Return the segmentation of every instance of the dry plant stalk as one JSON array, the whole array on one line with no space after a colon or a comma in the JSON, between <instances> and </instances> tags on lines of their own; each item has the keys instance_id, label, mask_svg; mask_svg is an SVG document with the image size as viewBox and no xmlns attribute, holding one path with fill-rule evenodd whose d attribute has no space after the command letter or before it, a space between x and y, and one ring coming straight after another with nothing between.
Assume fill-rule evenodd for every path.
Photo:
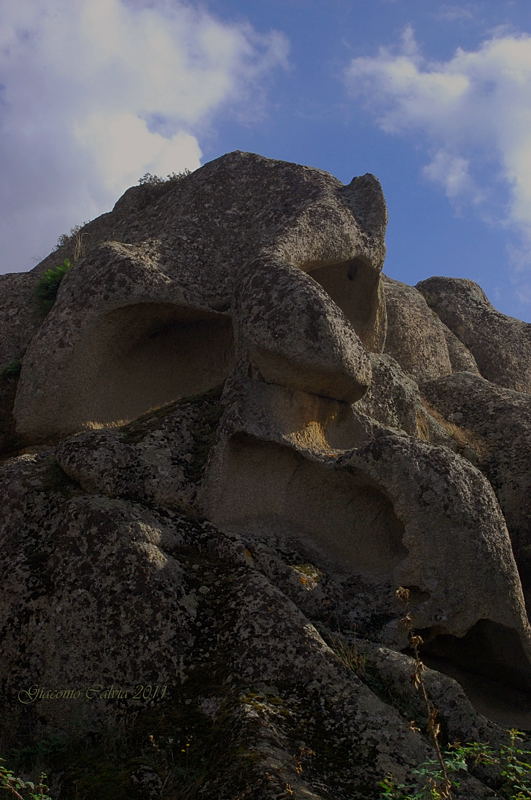
<instances>
[{"instance_id":1,"label":"dry plant stalk","mask_svg":"<svg viewBox=\"0 0 531 800\"><path fill-rule=\"evenodd\" d=\"M80 260L84 254L84 247L83 238L87 235L78 230L74 235L74 243L73 257L74 263Z\"/></svg>"},{"instance_id":2,"label":"dry plant stalk","mask_svg":"<svg viewBox=\"0 0 531 800\"><path fill-rule=\"evenodd\" d=\"M410 606L410 590L405 587L398 587L395 593L398 600L403 603L405 610L405 616L399 621L406 629L409 643L413 652L415 663L415 668L411 678L414 686L421 696L426 709L427 717L427 730L436 753L443 777L442 785L435 787L440 794L441 800L453 800L452 785L444 759L439 742L440 728L438 720L438 711L429 697L422 673L426 668L420 656L420 647L423 643L422 637L414 632L413 619Z\"/></svg>"}]
</instances>

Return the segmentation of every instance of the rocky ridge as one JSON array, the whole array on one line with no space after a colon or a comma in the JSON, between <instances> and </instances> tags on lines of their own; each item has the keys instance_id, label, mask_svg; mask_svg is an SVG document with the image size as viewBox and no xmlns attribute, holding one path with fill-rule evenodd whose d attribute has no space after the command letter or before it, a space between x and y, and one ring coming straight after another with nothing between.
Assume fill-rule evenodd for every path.
<instances>
[{"instance_id":1,"label":"rocky ridge","mask_svg":"<svg viewBox=\"0 0 531 800\"><path fill-rule=\"evenodd\" d=\"M178 180L130 188L110 211L82 228L83 253L63 279L52 309L45 317L35 308L34 291L44 272L73 254L69 241L28 274L0 276L0 472L2 561L0 679L6 712L0 730L1 749L26 770L45 764L57 799L153 798L377 800L384 775L405 781L418 764L433 757L426 710L409 678L416 667L396 588L408 587L413 628L422 635L426 685L439 711L442 741L504 742L504 726L531 730L531 637L526 603L531 604L530 446L531 328L494 310L480 288L469 281L437 277L410 287L382 275L386 210L379 182L369 174L346 185L320 170L235 151ZM500 798L496 778L480 766L464 776L455 798Z\"/></svg>"}]
</instances>

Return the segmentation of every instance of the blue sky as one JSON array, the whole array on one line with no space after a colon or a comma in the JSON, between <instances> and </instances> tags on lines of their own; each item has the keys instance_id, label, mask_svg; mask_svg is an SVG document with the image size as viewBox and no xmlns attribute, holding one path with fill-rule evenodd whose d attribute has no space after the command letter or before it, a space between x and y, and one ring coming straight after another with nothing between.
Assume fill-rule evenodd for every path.
<instances>
[{"instance_id":1,"label":"blue sky","mask_svg":"<svg viewBox=\"0 0 531 800\"><path fill-rule=\"evenodd\" d=\"M147 172L162 174L199 165L235 148L327 169L346 183L355 175L372 172L381 179L389 208L387 274L411 284L435 274L468 277L480 283L497 309L529 321L531 314L531 3L527 0L465 0L463 4L425 0L208 0L199 3L170 0L42 0L0 0L0 143L4 176L0 186L2 254L0 272L29 270L53 248L59 234L111 208L120 194Z\"/></svg>"}]
</instances>

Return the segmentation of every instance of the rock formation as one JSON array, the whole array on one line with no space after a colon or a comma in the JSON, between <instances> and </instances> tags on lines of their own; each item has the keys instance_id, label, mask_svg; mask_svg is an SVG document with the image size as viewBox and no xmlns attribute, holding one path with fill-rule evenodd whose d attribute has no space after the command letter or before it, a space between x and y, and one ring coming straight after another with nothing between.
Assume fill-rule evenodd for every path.
<instances>
[{"instance_id":1,"label":"rock formation","mask_svg":"<svg viewBox=\"0 0 531 800\"><path fill-rule=\"evenodd\" d=\"M358 800L380 797L379 783L387 773L402 782L419 763L433 757L426 710L409 678L416 665L404 616L424 641L425 683L440 715L442 744L456 740L503 742L503 725L531 729L531 637L524 596L531 602L529 327L494 310L472 282L433 277L414 288L382 276L386 209L379 182L369 174L345 185L319 170L234 151L179 179L130 188L110 211L82 228L83 252L63 279L53 306L45 318L34 305L35 290L44 272L73 254L69 241L28 274L1 276L0 402L2 583L1 588L0 679L5 706L0 743L26 771L44 759L57 798L154 798ZM481 767L465 775L455 797L497 798L495 778ZM399 586L409 589L409 610L395 595Z\"/></svg>"}]
</instances>

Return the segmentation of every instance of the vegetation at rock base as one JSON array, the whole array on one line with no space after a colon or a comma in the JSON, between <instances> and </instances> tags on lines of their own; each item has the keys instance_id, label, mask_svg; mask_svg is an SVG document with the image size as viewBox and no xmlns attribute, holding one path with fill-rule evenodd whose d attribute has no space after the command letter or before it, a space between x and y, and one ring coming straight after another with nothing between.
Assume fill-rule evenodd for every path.
<instances>
[{"instance_id":1,"label":"vegetation at rock base","mask_svg":"<svg viewBox=\"0 0 531 800\"><path fill-rule=\"evenodd\" d=\"M103 729L96 735L77 734L48 737L9 752L9 763L14 763L18 772L33 774L45 765L49 775L61 774L59 797L80 800L144 800L148 797L170 800L196 797L197 790L207 781L216 779L226 761L233 762L235 773L248 774L248 785L253 786L253 764L257 756L253 751L234 742L234 711L247 701L259 703L259 694L241 697L238 691L226 693L215 721L203 712L193 698L199 690L205 690L204 672L200 670L196 678L200 684L187 694L178 689L174 702L145 709L130 717L127 726ZM18 788L19 800L57 800L46 793L47 787L41 785L46 775L35 786L35 794L24 793ZM15 777L13 770L4 770L16 789L15 782L31 787L32 782ZM7 787L0 780L0 790ZM216 697L221 696L219 690L215 690Z\"/></svg>"},{"instance_id":2,"label":"vegetation at rock base","mask_svg":"<svg viewBox=\"0 0 531 800\"><path fill-rule=\"evenodd\" d=\"M523 733L510 729L508 743L497 748L481 742L456 743L448 747L443 754L446 774L450 776L448 784L437 760L427 761L411 771L406 783L397 783L390 774L379 783L379 800L453 800L455 791L460 789L462 776L480 765L493 768L496 796L504 800L531 800L531 752L519 747ZM104 763L102 753L96 759L101 767L106 767L105 786L121 797L125 786L132 779L140 780L138 770L151 773L157 781L162 780L161 798L167 785L175 787L177 781L197 787L206 769L204 751L189 749L198 744L189 732L186 736L176 730L173 736L148 736L146 740L156 759L147 758L148 753L144 750L143 757L129 762L131 768L137 761L138 771L133 776L130 770L121 771L117 763ZM0 789L19 800L51 800L46 783L46 774L42 773L36 782L17 777L13 771L5 767L0 758ZM85 788L103 792L101 781L103 776L93 762L84 763L84 759L77 776L83 797Z\"/></svg>"},{"instance_id":3,"label":"vegetation at rock base","mask_svg":"<svg viewBox=\"0 0 531 800\"><path fill-rule=\"evenodd\" d=\"M506 800L531 800L531 751L520 747L525 734L515 729L508 730L508 743L495 747L482 742L452 743L443 752L440 742L440 726L438 720L438 711L429 696L423 676L426 667L420 656L420 650L423 640L415 631L410 606L410 589L399 586L395 595L404 605L405 613L401 621L407 632L414 660L413 684L422 698L427 714L426 730L436 753L436 758L421 764L412 770L407 784L397 782L391 774L378 784L381 791L379 800L455 800L455 791L460 789L459 775L463 776L472 767L483 765L494 769L497 796Z\"/></svg>"},{"instance_id":4,"label":"vegetation at rock base","mask_svg":"<svg viewBox=\"0 0 531 800\"><path fill-rule=\"evenodd\" d=\"M73 264L69 259L65 259L61 264L44 272L39 281L35 289L35 297L38 309L42 314L46 315L55 303L59 287L66 273L72 268Z\"/></svg>"},{"instance_id":5,"label":"vegetation at rock base","mask_svg":"<svg viewBox=\"0 0 531 800\"><path fill-rule=\"evenodd\" d=\"M523 737L522 732L513 729L508 731L509 743L496 748L481 742L456 743L449 746L443 753L445 769L444 775L438 760L431 760L420 765L411 773L411 780L408 785L396 783L392 776L388 776L380 783L381 793L380 800L446 800L454 797L454 790L459 789L461 784L459 778L472 767L483 765L496 768L497 777L497 795L505 800L531 800L531 751L523 749L519 745ZM424 784L419 788L413 790L411 783ZM446 776L450 776L448 783Z\"/></svg>"},{"instance_id":6,"label":"vegetation at rock base","mask_svg":"<svg viewBox=\"0 0 531 800\"><path fill-rule=\"evenodd\" d=\"M0 758L0 789L7 792L9 796L22 800L53 800L47 793L48 788L45 782L47 776L43 772L40 776L37 782L27 781L15 775L13 771L5 767L3 763L4 759Z\"/></svg>"}]
</instances>

